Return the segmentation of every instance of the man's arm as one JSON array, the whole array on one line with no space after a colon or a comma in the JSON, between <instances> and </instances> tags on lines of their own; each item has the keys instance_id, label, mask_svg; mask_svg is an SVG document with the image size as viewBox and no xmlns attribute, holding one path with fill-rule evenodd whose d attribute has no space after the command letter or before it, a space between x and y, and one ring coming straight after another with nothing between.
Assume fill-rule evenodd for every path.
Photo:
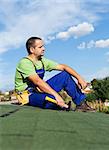
<instances>
[{"instance_id":1,"label":"man's arm","mask_svg":"<svg viewBox=\"0 0 109 150\"><path fill-rule=\"evenodd\" d=\"M33 82L36 86L38 86L39 89L43 92L50 94L54 96L59 106L63 107L68 108L68 105L65 104L64 101L60 95L54 90L43 80L36 74L32 75L31 74L28 78L29 80Z\"/></svg>"},{"instance_id":2,"label":"man's arm","mask_svg":"<svg viewBox=\"0 0 109 150\"><path fill-rule=\"evenodd\" d=\"M79 87L83 88L82 89L86 88L87 84L86 80L85 82L84 80L77 72L70 67L64 64L60 64L56 66L56 70L59 70L64 71L64 70L69 73L74 77L77 79Z\"/></svg>"}]
</instances>

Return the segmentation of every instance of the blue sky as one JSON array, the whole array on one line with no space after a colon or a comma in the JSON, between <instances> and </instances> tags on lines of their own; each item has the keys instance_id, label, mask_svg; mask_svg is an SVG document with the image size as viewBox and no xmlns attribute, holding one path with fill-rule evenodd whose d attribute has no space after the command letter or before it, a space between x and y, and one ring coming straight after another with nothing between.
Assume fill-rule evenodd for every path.
<instances>
[{"instance_id":1,"label":"blue sky","mask_svg":"<svg viewBox=\"0 0 109 150\"><path fill-rule=\"evenodd\" d=\"M15 68L17 63L23 56L27 55L25 47L25 43L27 39L31 36L39 36L43 38L45 42L46 51L45 56L50 59L52 59L60 63L64 63L70 66L80 74L85 80L90 81L94 78L103 78L109 75L109 1L107 0L101 1L103 0L21 0L0 0L0 90L9 90L14 88L14 82ZM54 74L55 72L48 74L46 74L46 78L48 78Z\"/></svg>"}]
</instances>

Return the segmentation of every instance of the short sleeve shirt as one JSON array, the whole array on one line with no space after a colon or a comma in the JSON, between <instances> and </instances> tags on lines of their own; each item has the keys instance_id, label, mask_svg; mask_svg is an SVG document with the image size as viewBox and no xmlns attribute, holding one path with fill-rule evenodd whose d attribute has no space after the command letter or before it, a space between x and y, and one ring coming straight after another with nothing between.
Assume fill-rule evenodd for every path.
<instances>
[{"instance_id":1,"label":"short sleeve shirt","mask_svg":"<svg viewBox=\"0 0 109 150\"><path fill-rule=\"evenodd\" d=\"M40 69L44 68L43 67L44 64L44 66L45 71L51 71L56 69L56 67L58 64L57 62L47 59L44 57L42 57L42 63L41 61L37 61L37 62L33 64L33 62L25 57L26 58L21 59L16 68L15 81L15 90L18 91L23 91L28 87L27 82L27 78L31 75L37 74L36 73L35 68ZM43 66L42 64L43 61Z\"/></svg>"}]
</instances>

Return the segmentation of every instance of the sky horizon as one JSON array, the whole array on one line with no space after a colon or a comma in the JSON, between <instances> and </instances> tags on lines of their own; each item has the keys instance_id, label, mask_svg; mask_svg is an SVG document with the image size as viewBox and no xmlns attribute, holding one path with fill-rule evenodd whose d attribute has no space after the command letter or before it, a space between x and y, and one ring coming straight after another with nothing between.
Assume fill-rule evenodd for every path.
<instances>
[{"instance_id":1,"label":"sky horizon","mask_svg":"<svg viewBox=\"0 0 109 150\"><path fill-rule=\"evenodd\" d=\"M43 1L37 0L0 0L0 11L0 90L5 91L14 89L14 79L16 66L19 60L27 55L25 43L28 38L32 36L38 36L44 39L46 51L45 52L45 57L53 60L59 63L66 64L71 67L79 73L86 81L90 82L94 78L101 79L109 76L109 28L108 30L109 22L109 1L107 0L104 1L100 0L41 0ZM47 73L45 78L46 80L58 72L50 72L50 74Z\"/></svg>"}]
</instances>

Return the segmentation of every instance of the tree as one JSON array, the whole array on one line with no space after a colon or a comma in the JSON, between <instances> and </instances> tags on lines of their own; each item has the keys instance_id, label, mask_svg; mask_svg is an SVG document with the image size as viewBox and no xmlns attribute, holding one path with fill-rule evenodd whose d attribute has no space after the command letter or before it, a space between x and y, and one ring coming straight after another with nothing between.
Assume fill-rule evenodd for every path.
<instances>
[{"instance_id":1,"label":"tree","mask_svg":"<svg viewBox=\"0 0 109 150\"><path fill-rule=\"evenodd\" d=\"M93 88L95 97L99 100L100 98L103 102L107 99L109 99L109 77L106 77L106 78L99 80L101 79L94 79L91 81L92 87Z\"/></svg>"}]
</instances>

